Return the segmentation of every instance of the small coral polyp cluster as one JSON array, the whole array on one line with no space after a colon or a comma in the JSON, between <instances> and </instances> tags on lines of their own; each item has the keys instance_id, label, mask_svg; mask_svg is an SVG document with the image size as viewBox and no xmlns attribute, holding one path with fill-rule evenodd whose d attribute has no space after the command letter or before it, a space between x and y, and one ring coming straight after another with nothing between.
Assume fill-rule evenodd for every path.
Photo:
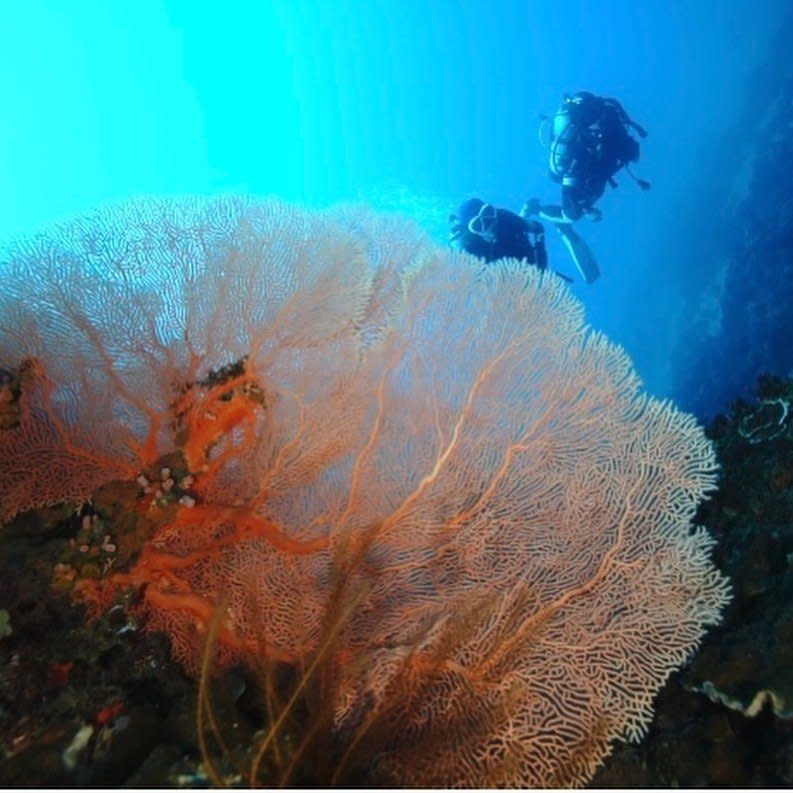
<instances>
[{"instance_id":1,"label":"small coral polyp cluster","mask_svg":"<svg viewBox=\"0 0 793 793\"><path fill-rule=\"evenodd\" d=\"M7 247L0 262L8 276L0 302L0 365L11 372L30 361L22 383L11 385L14 419L0 434L0 520L36 507L132 487L145 527L134 550L120 530L108 532L120 555L108 578L77 587L98 609L132 584L148 629L168 632L175 656L193 673L207 666L201 649L209 636L219 665L240 659L260 669L289 664L300 679L256 756L254 770L277 744L271 736L300 694L323 714L305 736L313 739L326 727L337 768L363 761L371 779L416 786L568 786L588 781L614 738L640 739L651 716L653 697L668 675L690 655L729 599L727 581L710 565L711 538L690 523L700 500L715 487L716 465L711 446L693 418L645 394L625 352L584 325L582 308L559 279L508 260L491 266L436 247L408 222L358 209L311 213L279 203L227 199L129 202Z\"/></svg>"},{"instance_id":2,"label":"small coral polyp cluster","mask_svg":"<svg viewBox=\"0 0 793 793\"><path fill-rule=\"evenodd\" d=\"M150 468L160 476L141 472L137 476L138 493L135 508L157 526L128 572L119 572L99 582L82 580L75 594L97 614L109 606L120 589L131 586L145 594L137 610L150 615L150 628L159 622L171 633L175 656L189 670L196 674L212 612L224 602L224 594L218 587L207 591L206 586L215 577L205 574L193 583L187 574L198 558L210 560L227 546L241 544L259 537L277 543L274 526L255 516L250 507L225 486L229 467L245 466L245 452L253 444L266 404L263 392L251 375L244 360L211 372L202 382L185 385L172 405L174 435L179 444L179 452L160 459ZM238 660L243 652L258 652L258 643L240 636L230 617L220 620L218 636L219 661Z\"/></svg>"}]
</instances>

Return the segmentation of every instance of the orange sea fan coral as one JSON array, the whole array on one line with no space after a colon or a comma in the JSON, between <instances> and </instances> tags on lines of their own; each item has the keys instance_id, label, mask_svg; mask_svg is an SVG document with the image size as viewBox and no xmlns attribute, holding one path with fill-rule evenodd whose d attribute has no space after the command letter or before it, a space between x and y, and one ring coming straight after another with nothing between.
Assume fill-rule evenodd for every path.
<instances>
[{"instance_id":1,"label":"orange sea fan coral","mask_svg":"<svg viewBox=\"0 0 793 793\"><path fill-rule=\"evenodd\" d=\"M0 367L33 372L20 386L21 421L0 433L0 518L39 504L86 497L104 480L134 475L166 453L182 452L198 502L162 513L161 525L132 568L113 583L144 585L149 627L169 631L177 657L193 671L213 609L224 606L217 642L224 660L257 653L300 665L318 650L330 599L344 586L357 597L334 648L332 704L339 733L386 713L390 732L375 765L384 778L406 785L573 785L587 781L615 737L640 738L651 715L652 697L670 672L684 661L728 600L726 581L709 563L710 538L689 524L700 499L714 487L716 465L710 445L691 417L643 394L626 353L584 325L581 307L556 277L509 262L483 269L472 259L435 248L408 224L358 211L310 213L273 202L221 199L209 201L132 202L10 247L0 262L9 287L0 298Z\"/></svg>"}]
</instances>

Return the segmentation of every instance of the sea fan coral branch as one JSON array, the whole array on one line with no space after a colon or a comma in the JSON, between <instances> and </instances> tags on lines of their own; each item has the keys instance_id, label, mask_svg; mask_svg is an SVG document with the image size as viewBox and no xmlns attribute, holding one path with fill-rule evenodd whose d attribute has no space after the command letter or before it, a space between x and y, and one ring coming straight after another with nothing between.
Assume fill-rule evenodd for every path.
<instances>
[{"instance_id":1,"label":"sea fan coral branch","mask_svg":"<svg viewBox=\"0 0 793 793\"><path fill-rule=\"evenodd\" d=\"M640 739L651 716L653 697L668 675L690 655L729 599L729 586L708 560L713 540L690 524L698 504L716 485L714 450L692 418L645 394L626 352L584 325L582 308L559 278L510 261L490 266L436 247L405 221L351 209L312 213L276 202L225 199L129 202L5 247L0 257L6 288L0 296L0 367L12 373L0 428L0 521L41 505L89 498L99 486L118 479L133 483L150 467L177 465L190 488L177 501L142 492L138 504L152 532L127 569L78 590L99 610L118 590L133 587L148 629L168 632L176 659L198 674L207 635L217 667L239 660L267 670L284 663L295 668L296 688L282 698L271 679L265 685L274 731L294 711L292 696L322 703L320 720L306 728L300 754L316 741L327 750L320 768L359 766L372 780L405 786L572 786L587 782L615 738ZM283 757L275 735L261 751L291 775L297 760Z\"/></svg>"}]
</instances>

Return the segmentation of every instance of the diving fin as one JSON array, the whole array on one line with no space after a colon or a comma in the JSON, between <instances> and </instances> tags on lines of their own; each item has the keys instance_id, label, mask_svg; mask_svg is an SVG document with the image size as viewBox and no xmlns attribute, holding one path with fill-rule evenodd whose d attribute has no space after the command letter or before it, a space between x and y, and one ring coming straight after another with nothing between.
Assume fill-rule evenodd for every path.
<instances>
[{"instance_id":1,"label":"diving fin","mask_svg":"<svg viewBox=\"0 0 793 793\"><path fill-rule=\"evenodd\" d=\"M596 261L589 247L573 228L572 224L556 223L555 227L560 234L576 267L586 283L592 283L600 277L600 271Z\"/></svg>"}]
</instances>

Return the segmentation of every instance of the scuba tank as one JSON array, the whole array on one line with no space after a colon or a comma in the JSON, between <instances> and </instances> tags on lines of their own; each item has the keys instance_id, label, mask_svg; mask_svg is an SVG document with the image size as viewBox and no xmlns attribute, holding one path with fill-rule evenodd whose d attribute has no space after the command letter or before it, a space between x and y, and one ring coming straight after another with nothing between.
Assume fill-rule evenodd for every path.
<instances>
[{"instance_id":1,"label":"scuba tank","mask_svg":"<svg viewBox=\"0 0 793 793\"><path fill-rule=\"evenodd\" d=\"M549 153L549 169L551 177L555 182L560 182L566 177L574 177L578 175L582 167L586 167L584 160L590 160L597 141L592 126L598 120L596 97L586 92L581 92L573 97L565 94L562 104L551 120L551 137Z\"/></svg>"}]
</instances>

